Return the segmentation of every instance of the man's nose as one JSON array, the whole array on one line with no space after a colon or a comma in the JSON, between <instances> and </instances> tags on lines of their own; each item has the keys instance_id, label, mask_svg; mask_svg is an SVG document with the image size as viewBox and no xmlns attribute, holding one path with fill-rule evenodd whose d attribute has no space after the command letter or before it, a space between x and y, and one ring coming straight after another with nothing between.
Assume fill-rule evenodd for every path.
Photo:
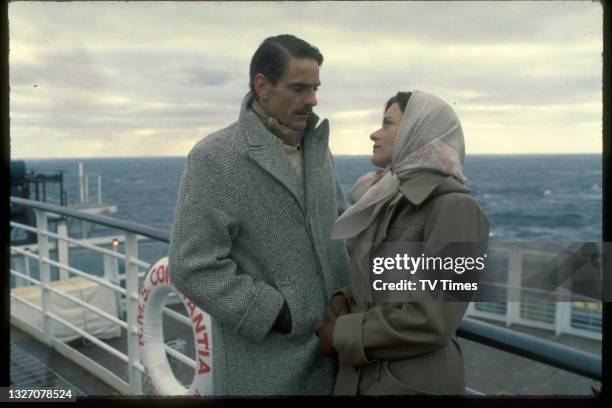
<instances>
[{"instance_id":1,"label":"man's nose","mask_svg":"<svg viewBox=\"0 0 612 408\"><path fill-rule=\"evenodd\" d=\"M371 132L370 138L372 141L376 141L377 138L378 140L378 135L380 131L380 129L376 131L372 133Z\"/></svg>"},{"instance_id":2,"label":"man's nose","mask_svg":"<svg viewBox=\"0 0 612 408\"><path fill-rule=\"evenodd\" d=\"M317 101L316 94L314 90L309 90L311 91L307 92L304 102L307 105L312 107L316 106L318 102Z\"/></svg>"}]
</instances>

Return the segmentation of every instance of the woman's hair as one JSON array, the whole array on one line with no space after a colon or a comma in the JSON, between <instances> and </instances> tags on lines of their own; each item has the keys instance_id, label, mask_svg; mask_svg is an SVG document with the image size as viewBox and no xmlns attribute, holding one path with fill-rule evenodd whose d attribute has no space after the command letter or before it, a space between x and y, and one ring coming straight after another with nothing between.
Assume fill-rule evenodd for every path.
<instances>
[{"instance_id":1,"label":"woman's hair","mask_svg":"<svg viewBox=\"0 0 612 408\"><path fill-rule=\"evenodd\" d=\"M411 95L411 92L398 92L395 96L391 97L387 102L385 106L385 112L392 104L397 103L398 104L401 111L404 112L408 101Z\"/></svg>"}]
</instances>

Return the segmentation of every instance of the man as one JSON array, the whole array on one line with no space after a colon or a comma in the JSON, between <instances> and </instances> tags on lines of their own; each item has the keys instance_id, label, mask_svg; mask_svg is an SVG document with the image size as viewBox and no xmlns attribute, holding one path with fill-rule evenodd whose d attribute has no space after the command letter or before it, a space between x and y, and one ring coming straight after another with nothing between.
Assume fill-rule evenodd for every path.
<instances>
[{"instance_id":1,"label":"man","mask_svg":"<svg viewBox=\"0 0 612 408\"><path fill-rule=\"evenodd\" d=\"M255 53L250 66L250 92L244 97L238 122L201 140L189 154L179 192L170 248L170 271L175 287L210 315L213 321L213 385L215 395L297 395L332 394L335 364L320 353L315 330L324 320L326 302L337 287L346 283L347 254L342 241L330 240L331 226L344 206L343 193L337 181L328 143L329 126L326 119L317 127L318 117L311 111L317 103L316 92L320 84L318 70L324 58L315 47L289 34L265 39Z\"/></svg>"}]
</instances>

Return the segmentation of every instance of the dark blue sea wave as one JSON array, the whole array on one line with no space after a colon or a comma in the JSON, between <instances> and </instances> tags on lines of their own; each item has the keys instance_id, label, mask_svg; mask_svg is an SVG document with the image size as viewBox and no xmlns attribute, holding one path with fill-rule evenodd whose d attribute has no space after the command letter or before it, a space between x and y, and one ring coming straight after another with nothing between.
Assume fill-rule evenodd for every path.
<instances>
[{"instance_id":1,"label":"dark blue sea wave","mask_svg":"<svg viewBox=\"0 0 612 408\"><path fill-rule=\"evenodd\" d=\"M464 169L471 192L491 221L491 239L499 241L538 241L542 242L601 241L602 233L602 165L601 155L484 156L473 155L466 158ZM79 161L83 162L86 173L99 173L102 177L102 198L104 202L116 204L119 210L116 217L168 230L171 226L179 183L185 162L184 158L105 158L98 159L26 160L27 169L42 172L64 170L68 202L77 202L79 198L77 168ZM369 156L336 156L334 160L339 180L345 192L349 192L352 185L359 176L374 169L369 160ZM57 192L50 187L46 193L50 201L57 200Z\"/></svg>"}]
</instances>

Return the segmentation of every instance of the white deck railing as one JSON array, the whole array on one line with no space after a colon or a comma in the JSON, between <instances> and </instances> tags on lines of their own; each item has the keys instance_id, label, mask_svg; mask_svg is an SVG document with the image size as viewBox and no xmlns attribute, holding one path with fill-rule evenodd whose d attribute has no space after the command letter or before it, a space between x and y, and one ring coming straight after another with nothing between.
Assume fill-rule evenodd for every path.
<instances>
[{"instance_id":1,"label":"white deck railing","mask_svg":"<svg viewBox=\"0 0 612 408\"><path fill-rule=\"evenodd\" d=\"M143 395L142 376L146 372L140 361L138 338L138 328L136 320L140 289L140 279L146 273L138 268L148 269L151 265L139 259L139 239L144 238L169 244L169 232L104 216L80 212L69 208L11 197L11 202L34 209L36 216L36 227L11 222L11 227L37 233L38 244L21 247L11 247L11 254L24 256L24 270L11 269L10 273L18 279L40 287L41 306L39 306L11 292L11 298L41 313L43 320L41 328L11 313L11 322L32 336L41 340L68 359L87 370L122 394ZM493 326L464 319L462 330L464 337L486 344L491 341L502 349L531 358L545 363L595 378L601 379L601 357L567 348L561 349L550 342L534 339L529 340L528 336L510 332L515 338L512 342L503 340L508 334L498 335L502 329ZM96 314L127 332L127 354L117 349L51 311L51 295L57 295ZM125 304L127 320L122 320L122 312L118 317L51 286L51 266L59 268L59 279L66 278L72 274L96 283L114 292ZM104 248L92 243L96 240L79 240L68 237L67 231L61 228L55 233L48 229L48 217L50 213L58 214L120 230L121 234L118 239L124 241L125 249L124 253ZM124 362L128 370L128 382L110 370L60 339L54 333L54 322L64 325L103 350ZM66 255L68 246L77 246L104 255L105 278L69 266ZM165 352L195 370L198 364L192 358L166 345ZM188 326L192 324L188 317L165 307L163 314ZM40 280L30 277L28 265L30 259L38 263ZM495 314L476 310L472 303L468 310L470 314L491 317ZM55 240L59 260L55 261L50 257L51 239ZM510 256L510 268L520 266L519 255L513 252ZM117 265L118 261L124 262L125 274L122 278L118 274ZM587 361L590 365L585 370L582 366L575 361ZM481 394L475 390L467 388L466 394ZM507 288L515 288L517 282L509 282ZM520 347L535 348L537 352L528 349L524 350ZM558 363L564 358L572 361ZM125 280L125 288L120 285ZM66 258L62 260L62 252Z\"/></svg>"},{"instance_id":2,"label":"white deck railing","mask_svg":"<svg viewBox=\"0 0 612 408\"><path fill-rule=\"evenodd\" d=\"M140 361L138 338L138 328L136 320L140 288L140 279L146 273L138 268L148 269L151 265L138 258L138 238L143 237L165 243L169 243L169 236L167 232L99 215L89 214L54 205L16 198L11 198L11 203L32 207L36 215L36 228L11 221L11 227L27 231L36 232L38 240L36 251L11 246L11 256L20 255L24 257L25 270L19 271L11 268L10 273L22 281L41 287L40 306L20 297L11 290L11 299L25 305L41 314L43 323L41 328L11 313L11 322L29 334L41 340L68 359L87 370L122 394L142 395L142 376L144 368ZM107 343L51 311L51 294L68 300L111 322L127 332L127 354L111 346ZM125 254L120 252L68 237L66 233L54 233L48 229L48 213L52 213L114 228L120 230L124 238ZM51 279L51 267L57 267L60 272L60 278L66 278L70 274L82 277L114 292L120 299L125 301L127 321L122 319L122 313L117 317L68 293L53 287ZM55 321L67 327L100 348L127 364L128 374L128 382L61 339L54 335L54 325ZM66 262L56 261L50 258L50 239L56 240L58 251L61 246L69 244L102 254L104 258L105 270L105 277L100 277L71 266ZM167 353L188 366L196 368L197 364L195 360L166 345ZM190 326L191 322L187 317L165 307L165 315L180 322ZM40 280L30 277L28 260L35 260L38 264ZM116 265L119 260L124 263L125 273L124 277L118 276ZM125 289L120 285L120 281L125 281Z\"/></svg>"},{"instance_id":3,"label":"white deck railing","mask_svg":"<svg viewBox=\"0 0 612 408\"><path fill-rule=\"evenodd\" d=\"M529 257L537 257L550 260L556 256L563 246L557 244L557 249L532 247L521 245L514 246L507 243L490 242L489 247L489 262L493 254L508 261L505 268L501 267L495 272L505 274L505 279L499 279L500 284L487 283L491 286L496 286L506 289L507 293L506 299L498 302L471 302L466 312L466 316L480 317L505 323L506 327L516 324L554 332L556 336L566 333L572 335L602 341L602 335L601 325L602 319L602 301L594 302L590 299L576 294L571 294L575 302L563 301L555 301L563 298L563 293L546 291L524 287L522 280L524 276L524 261ZM583 315L591 320L591 324L578 327L572 323ZM595 319L599 322L599 326L592 324ZM583 310L577 308L575 304L579 304Z\"/></svg>"}]
</instances>

